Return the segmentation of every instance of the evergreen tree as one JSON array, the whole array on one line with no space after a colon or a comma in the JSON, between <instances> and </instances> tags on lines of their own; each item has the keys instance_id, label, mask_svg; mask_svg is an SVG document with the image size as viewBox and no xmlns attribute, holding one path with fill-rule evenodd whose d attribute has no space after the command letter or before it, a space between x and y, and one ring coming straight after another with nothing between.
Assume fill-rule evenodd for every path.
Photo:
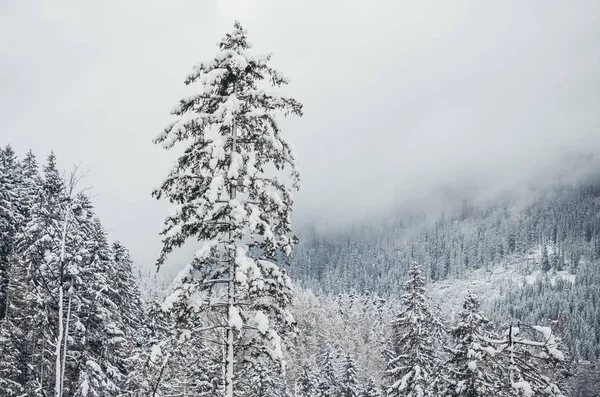
<instances>
[{"instance_id":1,"label":"evergreen tree","mask_svg":"<svg viewBox=\"0 0 600 397\"><path fill-rule=\"evenodd\" d=\"M31 210L39 196L42 182L39 173L36 156L30 150L21 163L22 177L20 188L20 210L24 226L30 221L31 215Z\"/></svg>"},{"instance_id":2,"label":"evergreen tree","mask_svg":"<svg viewBox=\"0 0 600 397\"><path fill-rule=\"evenodd\" d=\"M502 380L508 378L508 374L504 373L502 367L496 363L494 359L495 349L489 345L488 340L498 339L491 331L491 323L480 310L480 302L476 295L469 292L463 304L463 310L458 314L458 325L451 330L456 345L451 349L451 358L449 364L445 369L445 377L448 384L445 395L455 397L469 397L500 396L507 395L507 389L511 387Z\"/></svg>"},{"instance_id":3,"label":"evergreen tree","mask_svg":"<svg viewBox=\"0 0 600 397\"><path fill-rule=\"evenodd\" d=\"M320 358L319 366L318 379L315 392L315 397L334 397L341 393L336 375L334 359L333 353L331 349L327 349Z\"/></svg>"},{"instance_id":4,"label":"evergreen tree","mask_svg":"<svg viewBox=\"0 0 600 397\"><path fill-rule=\"evenodd\" d=\"M23 392L23 388L20 382L21 368L20 362L22 356L17 343L23 336L20 331L10 320L10 318L5 318L0 325L0 388L2 395L7 397L20 396Z\"/></svg>"},{"instance_id":5,"label":"evergreen tree","mask_svg":"<svg viewBox=\"0 0 600 397\"><path fill-rule=\"evenodd\" d=\"M249 391L246 395L249 397L257 396L272 397L286 397L284 380L275 372L270 367L269 363L265 364L259 363L253 371L250 383Z\"/></svg>"},{"instance_id":6,"label":"evergreen tree","mask_svg":"<svg viewBox=\"0 0 600 397\"><path fill-rule=\"evenodd\" d=\"M541 255L541 267L543 272L547 272L551 270L552 269L552 265L549 258L548 251L546 244L542 244Z\"/></svg>"},{"instance_id":7,"label":"evergreen tree","mask_svg":"<svg viewBox=\"0 0 600 397\"><path fill-rule=\"evenodd\" d=\"M169 322L157 301L151 301L145 304L148 307L139 331L139 337L137 340L130 359L130 370L127 377L126 384L126 395L130 396L141 397L151 395L157 392L161 395L160 391L164 390L164 373L169 360L169 353L174 350L172 340L169 331Z\"/></svg>"},{"instance_id":8,"label":"evergreen tree","mask_svg":"<svg viewBox=\"0 0 600 397\"><path fill-rule=\"evenodd\" d=\"M127 352L127 342L121 308L114 300L120 293L119 285L114 283L115 279L110 279L114 265L112 253L103 227L98 219L94 216L92 204L87 196L81 194L76 197L73 212L79 229L71 234L74 240L76 234L80 234L82 241L82 261L75 280L71 282L69 293L77 302L77 310L70 316L74 319L76 336L82 341L71 348L79 358L76 363L76 396L107 396L118 395L125 381L125 375ZM72 269L79 263L71 262Z\"/></svg>"},{"instance_id":9,"label":"evergreen tree","mask_svg":"<svg viewBox=\"0 0 600 397\"><path fill-rule=\"evenodd\" d=\"M275 118L278 111L300 115L302 107L297 101L265 90L265 82L277 87L288 82L283 75L268 66L269 56L252 56L245 31L237 21L233 31L220 40L218 53L211 61L198 64L186 80L186 84L200 83L200 93L181 100L173 112L179 118L154 140L167 149L178 143L188 143L188 147L160 188L154 194L156 198L166 197L175 206L166 219L163 231L163 248L157 264L162 265L171 251L191 238L199 240L202 246L193 259L179 275L166 305L178 319L184 319L195 310L207 311L226 319L215 326L206 327L218 340L224 331L226 346L222 363L225 374L224 396L233 397L237 374L244 371L242 367L265 355L281 364L283 351L282 338L284 331L295 322L287 308L291 301L291 283L285 272L275 264L280 252L289 257L296 240L290 234L292 190L277 178L268 176L267 170L290 168L294 187L299 186L295 159L290 147L282 138Z\"/></svg>"},{"instance_id":10,"label":"evergreen tree","mask_svg":"<svg viewBox=\"0 0 600 397\"><path fill-rule=\"evenodd\" d=\"M409 396L414 397L433 396L434 372L439 360L439 356L436 352L439 348L439 340L442 334L443 324L434 311L426 295L425 280L421 272L421 267L417 262L413 262L409 274L409 279L405 286L405 293L402 298L403 311L393 321L392 326L394 331L393 338L392 358L388 364L387 374L390 384L387 392L389 396Z\"/></svg>"},{"instance_id":11,"label":"evergreen tree","mask_svg":"<svg viewBox=\"0 0 600 397\"><path fill-rule=\"evenodd\" d=\"M494 351L490 349L496 357L496 362L503 367L503 373L508 373L508 377L504 383L518 392L528 395L546 395L558 397L563 395L556 379L560 379L560 373L568 372L568 367L566 363L564 353L559 349L560 339L555 336L549 327L519 325L515 327L511 327L503 333L503 339L492 342ZM559 371L559 376L557 377L549 376Z\"/></svg>"},{"instance_id":12,"label":"evergreen tree","mask_svg":"<svg viewBox=\"0 0 600 397\"><path fill-rule=\"evenodd\" d=\"M339 386L341 394L339 395L342 397L359 397L359 383L357 377L355 365L351 355L347 353L342 363L341 372L339 376Z\"/></svg>"},{"instance_id":13,"label":"evergreen tree","mask_svg":"<svg viewBox=\"0 0 600 397\"><path fill-rule=\"evenodd\" d=\"M316 380L314 374L309 365L305 363L302 367L300 374L296 382L296 390L299 397L312 397L315 387Z\"/></svg>"},{"instance_id":14,"label":"evergreen tree","mask_svg":"<svg viewBox=\"0 0 600 397\"><path fill-rule=\"evenodd\" d=\"M133 271L133 262L127 249L120 241L114 241L111 248L113 257L111 266L108 270L108 277L111 283L111 299L116 306L121 319L124 330L129 337L133 338L141 325L140 322L142 318L142 303L139 290L135 278Z\"/></svg>"},{"instance_id":15,"label":"evergreen tree","mask_svg":"<svg viewBox=\"0 0 600 397\"><path fill-rule=\"evenodd\" d=\"M8 302L8 290L10 270L10 257L14 249L14 239L19 227L20 221L18 209L18 181L19 169L15 154L10 146L7 146L3 149L0 148L0 322L2 322L6 314Z\"/></svg>"}]
</instances>

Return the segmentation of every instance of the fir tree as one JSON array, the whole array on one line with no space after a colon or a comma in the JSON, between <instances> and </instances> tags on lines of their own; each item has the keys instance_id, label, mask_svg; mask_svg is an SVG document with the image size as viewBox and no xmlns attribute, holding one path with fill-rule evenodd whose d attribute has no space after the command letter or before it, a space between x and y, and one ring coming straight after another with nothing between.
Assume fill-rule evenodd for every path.
<instances>
[{"instance_id":1,"label":"fir tree","mask_svg":"<svg viewBox=\"0 0 600 397\"><path fill-rule=\"evenodd\" d=\"M275 264L279 251L289 258L296 240L290 233L292 197L290 189L277 178L268 176L267 170L290 168L294 188L299 184L295 158L290 147L282 138L276 119L277 111L301 115L302 106L296 100L266 91L265 85L279 86L288 82L283 75L268 66L269 56L252 56L244 28L236 21L233 31L225 36L219 44L219 51L213 60L197 65L186 80L186 84L200 83L200 93L181 100L173 112L179 118L154 140L167 149L178 143L188 143L186 150L160 188L154 194L156 198L166 197L175 206L165 221L163 248L157 264L162 265L172 250L192 238L201 242L202 247L176 280L173 292L165 305L178 319L185 319L192 311L201 309L223 316L226 320L206 329L214 333L217 340L224 331L226 347L222 363L225 374L224 396L233 397L237 373L256 356L266 355L277 362L282 362L282 332L294 322L287 308L291 301L291 283L285 272Z\"/></svg>"},{"instance_id":2,"label":"fir tree","mask_svg":"<svg viewBox=\"0 0 600 397\"><path fill-rule=\"evenodd\" d=\"M480 310L480 302L476 295L469 292L463 304L463 310L459 313L457 326L452 329L452 334L455 344L451 350L450 362L444 367L446 380L448 384L445 395L455 397L463 396L468 397L500 396L506 395L508 387L502 379L507 379L507 374L503 372L503 368L494 361L495 349L489 345L488 340L497 339L491 330L491 323Z\"/></svg>"},{"instance_id":3,"label":"fir tree","mask_svg":"<svg viewBox=\"0 0 600 397\"><path fill-rule=\"evenodd\" d=\"M18 198L18 184L19 166L14 152L10 146L6 146L5 150L0 148L0 323L5 318L8 302L8 290L10 270L10 257L14 249L14 239L20 225Z\"/></svg>"},{"instance_id":4,"label":"fir tree","mask_svg":"<svg viewBox=\"0 0 600 397\"><path fill-rule=\"evenodd\" d=\"M315 397L334 397L341 393L336 375L334 359L333 353L331 349L327 349L320 358L319 366L318 379L315 392Z\"/></svg>"},{"instance_id":5,"label":"fir tree","mask_svg":"<svg viewBox=\"0 0 600 397\"><path fill-rule=\"evenodd\" d=\"M546 244L542 244L541 255L541 267L543 272L547 272L551 270L552 266L551 262L549 258L548 251Z\"/></svg>"},{"instance_id":6,"label":"fir tree","mask_svg":"<svg viewBox=\"0 0 600 397\"><path fill-rule=\"evenodd\" d=\"M346 354L342 363L341 370L339 377L340 397L359 397L359 383L357 379L355 364L350 354Z\"/></svg>"},{"instance_id":7,"label":"fir tree","mask_svg":"<svg viewBox=\"0 0 600 397\"><path fill-rule=\"evenodd\" d=\"M285 397L285 383L281 376L270 368L270 363L263 364L259 362L254 370L250 382L249 392L245 395L249 397L255 396L274 397Z\"/></svg>"},{"instance_id":8,"label":"fir tree","mask_svg":"<svg viewBox=\"0 0 600 397\"><path fill-rule=\"evenodd\" d=\"M314 374L309 365L305 363L302 367L301 372L296 382L296 390L299 397L312 397L315 387L316 380Z\"/></svg>"},{"instance_id":9,"label":"fir tree","mask_svg":"<svg viewBox=\"0 0 600 397\"><path fill-rule=\"evenodd\" d=\"M413 262L409 274L409 279L405 286L405 293L402 298L403 311L394 319L392 326L394 331L393 340L392 358L388 364L387 374L390 384L387 392L389 396L409 396L414 397L433 396L434 372L439 360L439 356L435 351L439 349L438 342L442 334L443 326L433 309L426 295L425 280L421 272L421 267L417 262Z\"/></svg>"}]
</instances>

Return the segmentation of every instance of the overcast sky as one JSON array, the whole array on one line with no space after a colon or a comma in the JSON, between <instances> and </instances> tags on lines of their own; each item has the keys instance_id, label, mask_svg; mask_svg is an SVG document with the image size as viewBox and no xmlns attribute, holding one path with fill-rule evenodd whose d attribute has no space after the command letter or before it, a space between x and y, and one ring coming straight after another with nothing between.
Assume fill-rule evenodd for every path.
<instances>
[{"instance_id":1,"label":"overcast sky","mask_svg":"<svg viewBox=\"0 0 600 397\"><path fill-rule=\"evenodd\" d=\"M600 151L600 1L513 0L465 1L382 0L224 1L30 1L2 0L0 7L0 144L11 143L20 154L30 148L41 157L54 148L64 169L79 162L90 171L85 184L92 186L98 213L113 237L125 241L136 261L152 265L160 248L159 231L168 205L151 199L150 191L159 185L175 158L151 141L171 119L169 111L186 91L182 81L193 65L214 55L216 44L237 18L246 27L256 52L273 52L273 64L293 81L287 91L305 104L305 118L285 120L286 137L297 149L302 171L302 190L297 194L295 219L334 223L385 212L403 200L423 196L432 186L470 182L500 184L540 172L567 154Z\"/></svg>"}]
</instances>

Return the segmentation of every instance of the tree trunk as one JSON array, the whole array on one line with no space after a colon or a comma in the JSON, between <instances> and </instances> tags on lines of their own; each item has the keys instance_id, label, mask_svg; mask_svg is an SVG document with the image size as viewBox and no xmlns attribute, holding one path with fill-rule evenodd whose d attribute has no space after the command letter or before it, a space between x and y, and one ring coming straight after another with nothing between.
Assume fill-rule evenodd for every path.
<instances>
[{"instance_id":1,"label":"tree trunk","mask_svg":"<svg viewBox=\"0 0 600 397\"><path fill-rule=\"evenodd\" d=\"M62 372L61 347L62 341L64 337L64 324L63 320L64 302L64 288L63 284L64 272L64 261L66 245L68 219L69 217L69 207L67 206L63 223L61 242L60 262L59 263L60 270L59 281L59 305L58 312L59 310L58 333L55 352L56 356L55 381L55 397L62 397L62 387L61 389L63 370Z\"/></svg>"},{"instance_id":2,"label":"tree trunk","mask_svg":"<svg viewBox=\"0 0 600 397\"><path fill-rule=\"evenodd\" d=\"M234 369L234 330L232 325L231 316L235 309L235 286L234 282L235 272L235 251L233 248L229 261L228 297L228 311L227 344L226 371L225 384L225 397L233 397ZM232 146L232 154L236 152L237 134L235 116L234 116L232 124L232 135L233 139ZM233 185L230 192L230 198L235 200L236 194L237 186ZM233 90L233 95L236 95L236 85L234 81Z\"/></svg>"}]
</instances>

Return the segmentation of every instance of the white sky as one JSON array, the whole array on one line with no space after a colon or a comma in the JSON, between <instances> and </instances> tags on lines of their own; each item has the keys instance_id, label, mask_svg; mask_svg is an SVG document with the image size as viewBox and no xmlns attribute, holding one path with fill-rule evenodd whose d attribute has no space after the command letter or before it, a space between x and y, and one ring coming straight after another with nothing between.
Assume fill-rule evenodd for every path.
<instances>
[{"instance_id":1,"label":"white sky","mask_svg":"<svg viewBox=\"0 0 600 397\"><path fill-rule=\"evenodd\" d=\"M243 23L257 52L273 52L273 64L293 80L287 91L305 104L305 118L285 120L286 136L297 149L302 171L302 190L297 194L296 220L334 223L385 212L401 201L426 197L431 188L443 184L454 185L468 182L501 184L535 175L569 153L597 153L600 148L600 1L521 0L455 1L390 0L216 1L28 1L4 0L0 9L0 144L11 143L21 155L30 147L41 158L54 148L64 169L80 161L90 172L86 182L93 187L97 211L113 238L123 239L138 262L152 264L160 248L159 232L168 204L151 199L150 193L166 175L175 157L152 144L152 139L171 119L169 111L186 91L182 81L194 63L213 56L217 42L237 18Z\"/></svg>"}]
</instances>

